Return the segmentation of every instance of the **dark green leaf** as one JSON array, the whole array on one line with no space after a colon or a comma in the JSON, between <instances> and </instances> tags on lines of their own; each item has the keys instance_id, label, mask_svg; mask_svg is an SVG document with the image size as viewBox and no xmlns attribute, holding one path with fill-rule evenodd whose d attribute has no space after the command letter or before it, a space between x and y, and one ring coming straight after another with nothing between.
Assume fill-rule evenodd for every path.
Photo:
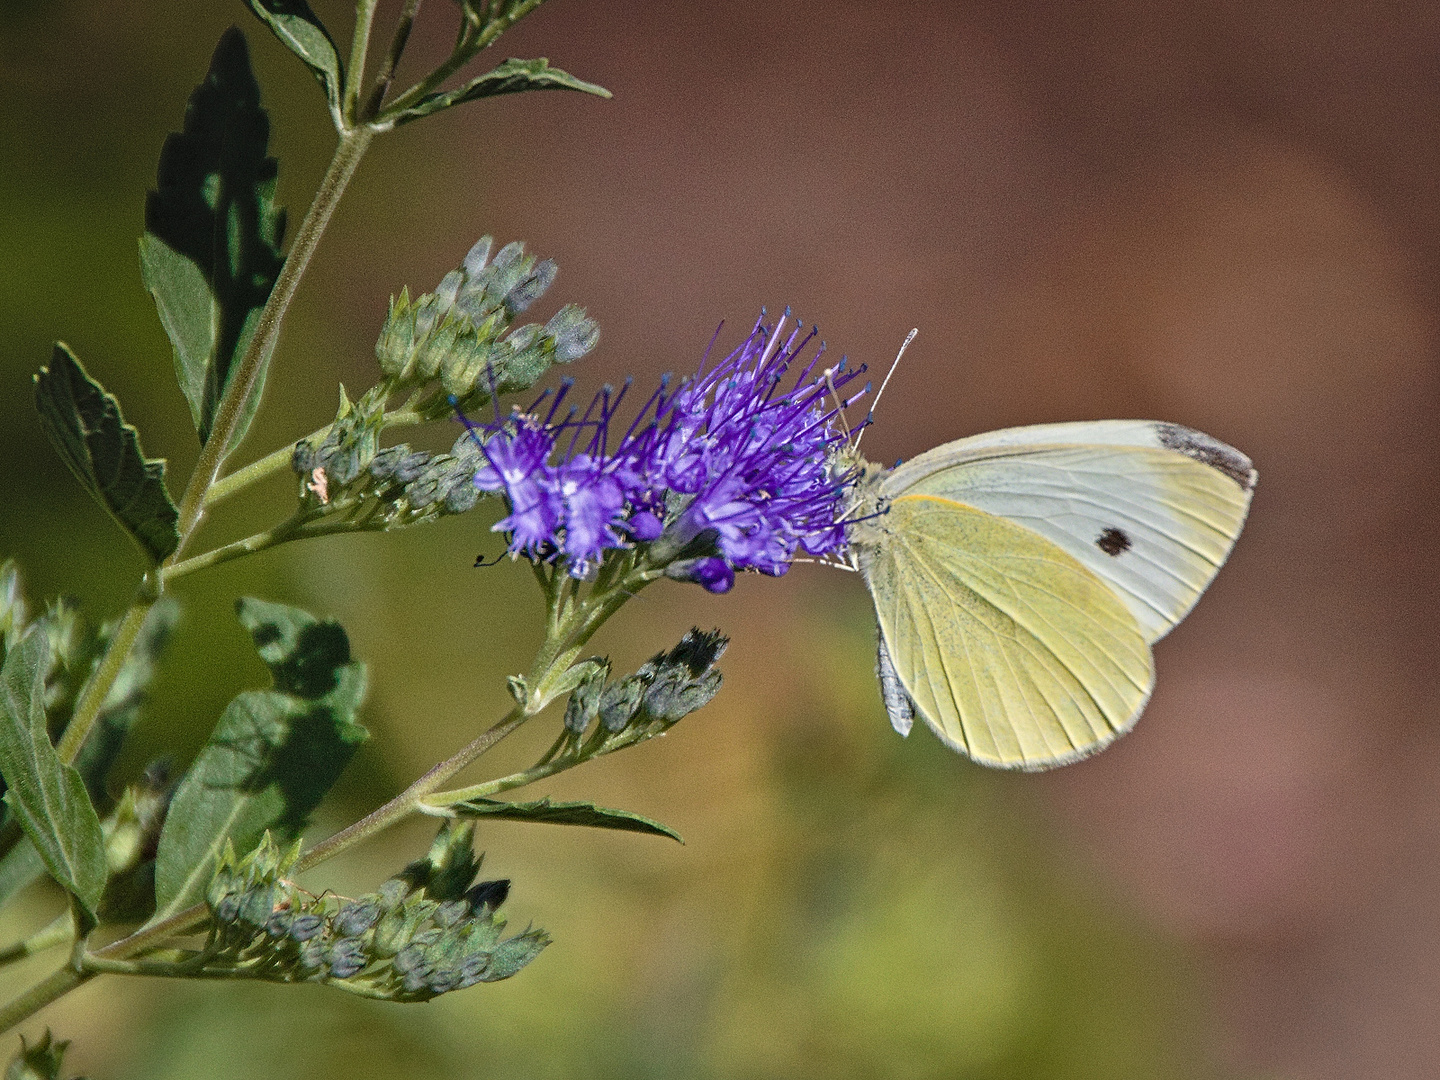
<instances>
[{"instance_id":1,"label":"dark green leaf","mask_svg":"<svg viewBox=\"0 0 1440 1080\"><path fill-rule=\"evenodd\" d=\"M364 664L351 661L348 638L334 621L319 621L299 609L243 598L237 605L238 614L273 676L273 690L241 692L228 704L210 740L178 787L161 834L157 857L157 918L164 918L202 900L227 837L238 851L253 850L268 828L277 838L294 838L368 733L353 719L363 697L366 682Z\"/></svg>"},{"instance_id":2,"label":"dark green leaf","mask_svg":"<svg viewBox=\"0 0 1440 1080\"><path fill-rule=\"evenodd\" d=\"M277 37L309 67L324 89L331 112L338 124L340 120L340 97L343 84L343 67L333 39L305 0L246 0L252 11L271 28Z\"/></svg>"},{"instance_id":3,"label":"dark green leaf","mask_svg":"<svg viewBox=\"0 0 1440 1080\"><path fill-rule=\"evenodd\" d=\"M448 808L465 817L485 817L554 824L585 826L643 833L668 837L683 843L682 837L668 826L626 811L606 808L583 802L552 802L548 797L537 801L516 802L476 799L453 805Z\"/></svg>"},{"instance_id":4,"label":"dark green leaf","mask_svg":"<svg viewBox=\"0 0 1440 1080\"><path fill-rule=\"evenodd\" d=\"M0 672L0 771L9 786L5 798L51 875L92 913L104 888L107 875L104 841L98 818L78 771L60 761L47 732L44 704L44 678L49 665L50 639L37 627L10 651Z\"/></svg>"},{"instance_id":5,"label":"dark green leaf","mask_svg":"<svg viewBox=\"0 0 1440 1080\"><path fill-rule=\"evenodd\" d=\"M381 120L398 126L464 102L489 97L532 90L558 89L579 91L604 98L613 96L605 88L579 79L562 70L550 67L546 59L523 60L512 58L454 90L432 93L408 107L395 112L382 114Z\"/></svg>"},{"instance_id":6,"label":"dark green leaf","mask_svg":"<svg viewBox=\"0 0 1440 1080\"><path fill-rule=\"evenodd\" d=\"M142 277L153 297L174 350L177 377L202 441L208 438L219 401L250 340L283 263L284 211L273 204L278 165L268 154L269 123L250 64L244 35L233 27L218 42L207 77L190 96L182 132L172 133L164 144L157 173L157 188L149 193L146 205L146 232L140 243ZM242 437L259 402L265 371L265 365L247 402L235 441Z\"/></svg>"},{"instance_id":7,"label":"dark green leaf","mask_svg":"<svg viewBox=\"0 0 1440 1080\"><path fill-rule=\"evenodd\" d=\"M50 365L36 376L36 403L42 426L64 461L79 480L136 541L153 562L161 562L178 546L177 511L164 484L165 460L145 458L136 429L125 422L117 400L92 378L64 344L56 343Z\"/></svg>"}]
</instances>

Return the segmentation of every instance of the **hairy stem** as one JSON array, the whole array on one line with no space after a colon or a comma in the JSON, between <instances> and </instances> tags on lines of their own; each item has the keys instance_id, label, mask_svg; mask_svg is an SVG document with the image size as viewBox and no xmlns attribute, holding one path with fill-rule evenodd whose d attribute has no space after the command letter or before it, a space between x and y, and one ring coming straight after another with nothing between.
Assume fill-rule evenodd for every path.
<instances>
[{"instance_id":1,"label":"hairy stem","mask_svg":"<svg viewBox=\"0 0 1440 1080\"><path fill-rule=\"evenodd\" d=\"M211 431L181 499L178 524L180 544L167 562L175 562L202 519L207 488L216 480L243 417L244 408L275 344L285 315L336 206L375 133L367 127L357 127L342 134L327 172L287 255L280 274L261 313L254 334L219 403Z\"/></svg>"},{"instance_id":2,"label":"hairy stem","mask_svg":"<svg viewBox=\"0 0 1440 1080\"><path fill-rule=\"evenodd\" d=\"M206 509L241 490L261 480L288 470L293 456L294 443L277 449L254 462L214 482L205 493L204 504ZM384 414L381 423L381 430L402 426L411 426L426 422L426 416L414 410L401 408ZM323 440L332 428L333 423L317 430L299 441Z\"/></svg>"},{"instance_id":3,"label":"hairy stem","mask_svg":"<svg viewBox=\"0 0 1440 1080\"><path fill-rule=\"evenodd\" d=\"M243 416L244 406L277 339L283 318L337 203L375 132L367 128L358 128L343 134L320 188L305 217L259 320L253 337L219 403L211 431L181 499L178 522L179 544L155 574L148 575L139 597L124 614L100 664L83 689L57 749L63 762L71 763L93 728L104 702L119 675L138 636L148 611L158 597L164 575L180 562L180 556L202 519L206 493L218 474Z\"/></svg>"},{"instance_id":4,"label":"hairy stem","mask_svg":"<svg viewBox=\"0 0 1440 1080\"><path fill-rule=\"evenodd\" d=\"M385 96L392 83L397 65L406 46L412 27L420 6L420 0L406 0L398 21L391 47L377 77L373 90L364 107L363 116L368 120L378 115Z\"/></svg>"},{"instance_id":5,"label":"hairy stem","mask_svg":"<svg viewBox=\"0 0 1440 1080\"><path fill-rule=\"evenodd\" d=\"M68 965L57 970L40 983L36 984L0 1009L0 1032L7 1031L92 977L90 973L78 971Z\"/></svg>"},{"instance_id":6,"label":"hairy stem","mask_svg":"<svg viewBox=\"0 0 1440 1080\"><path fill-rule=\"evenodd\" d=\"M420 800L416 808L423 813L446 808L473 799L484 798L509 790L525 786L593 759L589 757L570 757L551 760L519 772L467 787L434 793Z\"/></svg>"},{"instance_id":7,"label":"hairy stem","mask_svg":"<svg viewBox=\"0 0 1440 1080\"><path fill-rule=\"evenodd\" d=\"M31 936L0 950L0 965L8 964L61 944L69 943L74 937L74 925L71 915L68 911L63 913L48 925Z\"/></svg>"},{"instance_id":8,"label":"hairy stem","mask_svg":"<svg viewBox=\"0 0 1440 1080\"><path fill-rule=\"evenodd\" d=\"M421 799L435 791L527 720L529 715L517 705L509 714L451 757L437 764L399 795L364 818L309 849L301 857L293 870L297 874L314 866L358 842L392 825L410 814Z\"/></svg>"},{"instance_id":9,"label":"hairy stem","mask_svg":"<svg viewBox=\"0 0 1440 1080\"><path fill-rule=\"evenodd\" d=\"M353 125L357 122L357 108L364 75L369 42L374 16L378 0L357 0L355 25L342 102L342 113L346 123Z\"/></svg>"},{"instance_id":10,"label":"hairy stem","mask_svg":"<svg viewBox=\"0 0 1440 1080\"><path fill-rule=\"evenodd\" d=\"M98 717L106 699L120 673L141 630L146 617L155 600L153 595L143 595L132 602L110 640L100 664L85 684L77 699L70 719L56 747L60 760L66 764L72 764Z\"/></svg>"}]
</instances>

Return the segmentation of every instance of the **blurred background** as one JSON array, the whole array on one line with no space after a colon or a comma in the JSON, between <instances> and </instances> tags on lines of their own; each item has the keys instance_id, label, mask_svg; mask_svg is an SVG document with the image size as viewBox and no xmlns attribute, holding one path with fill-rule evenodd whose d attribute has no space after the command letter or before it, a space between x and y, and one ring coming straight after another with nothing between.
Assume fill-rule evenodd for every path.
<instances>
[{"instance_id":1,"label":"blurred background","mask_svg":"<svg viewBox=\"0 0 1440 1080\"><path fill-rule=\"evenodd\" d=\"M1246 535L1201 606L1158 650L1159 689L1138 730L1098 758L1048 775L993 775L948 752L922 727L903 741L888 728L873 680L873 621L859 580L818 566L742 582L724 598L675 584L649 590L598 641L623 671L698 623L733 635L722 696L663 740L557 779L544 791L629 808L676 826L689 843L508 823L481 829L487 876L512 876L511 925L542 924L556 943L519 978L414 1007L361 1002L331 990L97 980L25 1026L76 1039L68 1064L101 1080L201 1077L748 1078L1434 1077L1440 1068L1440 729L1437 722L1437 301L1440 289L1440 6L1251 0L929 3L553 0L498 44L493 57L538 55L615 91L614 101L539 93L468 106L376 142L332 224L282 337L262 414L237 461L285 444L333 417L337 381L358 393L376 378L372 348L391 292L429 289L482 233L524 241L562 266L544 309L579 301L603 326L601 348L572 372L583 386L690 370L722 317L734 342L764 304L818 323L833 351L883 369L910 326L921 328L865 446L880 461L1003 424L1142 415L1196 426L1249 452L1262 477ZM30 403L30 376L62 337L115 394L180 487L198 450L161 327L139 279L135 244L157 155L226 25L243 25L271 115L282 197L297 224L334 142L315 82L236 1L0 0L0 552L20 558L32 598L71 593L99 618L121 610L141 562L43 443ZM375 806L504 711L504 675L523 668L538 636L535 589L523 567L470 568L500 545L482 511L418 531L299 544L182 581L186 618L125 769L163 753L187 762L232 694L265 678L229 607L243 593L339 617L372 671L368 743L314 826L322 834ZM431 827L417 821L313 875L313 886L363 892L425 848ZM217 513L206 535L220 542L275 521L293 481L278 480ZM427 0L403 75L444 55L456 9ZM38 889L4 926L7 940L47 920L57 898ZM523 766L554 731L517 736L486 770ZM349 4L316 3L338 40L349 41ZM7 978L43 975L53 956Z\"/></svg>"}]
</instances>

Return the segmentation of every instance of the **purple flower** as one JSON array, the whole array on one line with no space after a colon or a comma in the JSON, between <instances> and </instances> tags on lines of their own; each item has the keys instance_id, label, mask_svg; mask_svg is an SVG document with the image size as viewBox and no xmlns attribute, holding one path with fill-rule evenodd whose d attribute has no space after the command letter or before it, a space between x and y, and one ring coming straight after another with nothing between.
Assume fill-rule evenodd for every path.
<instances>
[{"instance_id":1,"label":"purple flower","mask_svg":"<svg viewBox=\"0 0 1440 1080\"><path fill-rule=\"evenodd\" d=\"M782 343L779 335L784 319L773 329L758 322L741 346L711 368L681 382L672 392L665 379L612 449L609 426L630 385L616 394L607 386L580 418L554 419L571 384L562 386L543 421L527 411L482 428L467 421L488 462L474 478L481 490L504 490L511 513L494 527L510 534L511 553L563 558L571 575L585 576L609 550L645 543L684 580L696 581L715 593L729 590L737 568L782 575L800 551L821 556L844 545L842 492L850 477L834 475L828 464L832 452L845 438L838 411L855 400L831 401L859 373L830 368L816 375L823 342L793 378L788 374L817 335L813 329L802 338L798 325Z\"/></svg>"}]
</instances>

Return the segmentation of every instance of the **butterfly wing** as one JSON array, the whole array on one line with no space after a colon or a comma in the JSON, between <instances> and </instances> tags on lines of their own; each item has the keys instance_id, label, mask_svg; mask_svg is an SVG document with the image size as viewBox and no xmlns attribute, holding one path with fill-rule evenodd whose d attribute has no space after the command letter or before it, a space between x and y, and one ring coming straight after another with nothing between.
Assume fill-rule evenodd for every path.
<instances>
[{"instance_id":1,"label":"butterfly wing","mask_svg":"<svg viewBox=\"0 0 1440 1080\"><path fill-rule=\"evenodd\" d=\"M1125 601L1075 558L1040 534L993 514L945 498L909 495L894 498L879 523L882 539L864 552L862 562L893 668L924 719L947 744L988 765L1040 770L1072 761L1102 748L1133 725L1153 685L1153 666L1147 641Z\"/></svg>"},{"instance_id":2,"label":"butterfly wing","mask_svg":"<svg viewBox=\"0 0 1440 1080\"><path fill-rule=\"evenodd\" d=\"M888 474L880 487L884 496L934 494L1010 519L1054 542L1115 590L1130 609L1150 643L1163 636L1187 614L1226 559L1243 525L1257 476L1248 458L1223 443L1185 427L1148 421L1105 421L1043 425L1006 429L952 442L911 460Z\"/></svg>"}]
</instances>

